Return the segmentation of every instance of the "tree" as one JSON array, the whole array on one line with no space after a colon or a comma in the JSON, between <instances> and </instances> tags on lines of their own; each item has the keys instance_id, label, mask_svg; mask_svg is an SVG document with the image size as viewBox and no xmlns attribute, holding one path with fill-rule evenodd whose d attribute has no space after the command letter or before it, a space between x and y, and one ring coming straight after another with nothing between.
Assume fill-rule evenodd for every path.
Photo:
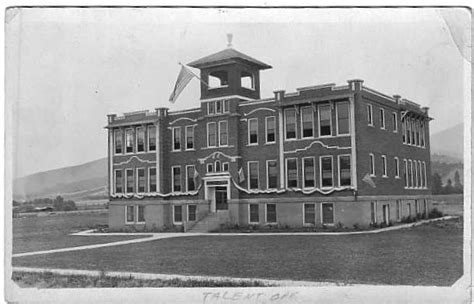
<instances>
[{"instance_id":1,"label":"tree","mask_svg":"<svg viewBox=\"0 0 474 304\"><path fill-rule=\"evenodd\" d=\"M441 177L438 173L434 173L432 179L432 190L433 194L441 194L443 189L442 184Z\"/></svg>"},{"instance_id":2,"label":"tree","mask_svg":"<svg viewBox=\"0 0 474 304\"><path fill-rule=\"evenodd\" d=\"M446 194L450 194L454 193L454 188L453 188L451 179L448 179L447 183L443 188L443 193Z\"/></svg>"},{"instance_id":3,"label":"tree","mask_svg":"<svg viewBox=\"0 0 474 304\"><path fill-rule=\"evenodd\" d=\"M454 180L454 189L455 193L463 193L463 186L460 180L460 175L458 171L458 170L455 171Z\"/></svg>"}]
</instances>

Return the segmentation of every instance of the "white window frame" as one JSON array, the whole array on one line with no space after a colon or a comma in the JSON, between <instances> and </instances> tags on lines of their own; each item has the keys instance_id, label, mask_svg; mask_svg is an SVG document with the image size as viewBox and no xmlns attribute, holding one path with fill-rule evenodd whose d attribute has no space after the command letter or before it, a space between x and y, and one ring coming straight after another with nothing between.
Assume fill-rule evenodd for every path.
<instances>
[{"instance_id":1,"label":"white window frame","mask_svg":"<svg viewBox=\"0 0 474 304\"><path fill-rule=\"evenodd\" d=\"M419 172L418 171L418 162L415 160L413 160L414 166L415 175L414 178L415 182L414 184L414 188L418 188L419 187L418 182L419 181L418 176Z\"/></svg>"},{"instance_id":2,"label":"white window frame","mask_svg":"<svg viewBox=\"0 0 474 304\"><path fill-rule=\"evenodd\" d=\"M156 151L157 147L156 136L157 129L156 125L150 125L147 127L146 138L146 144L147 150L148 152L155 151ZM150 149L150 133L151 135L150 129L153 129L151 128L155 128L155 147L154 149Z\"/></svg>"},{"instance_id":3,"label":"white window frame","mask_svg":"<svg viewBox=\"0 0 474 304\"><path fill-rule=\"evenodd\" d=\"M320 220L322 225L331 226L335 225L336 220L335 217L335 204L332 202L322 202L320 205ZM332 205L333 217L333 223L324 223L323 212L323 205L326 205L324 204L328 204Z\"/></svg>"},{"instance_id":4,"label":"white window frame","mask_svg":"<svg viewBox=\"0 0 474 304\"><path fill-rule=\"evenodd\" d=\"M114 132L114 137L113 150L113 154L116 155L121 155L125 154L126 148L124 136L125 132L121 129L115 129ZM122 149L121 153L116 153L116 143L117 133L121 133L121 137L122 145L121 149Z\"/></svg>"},{"instance_id":5,"label":"white window frame","mask_svg":"<svg viewBox=\"0 0 474 304\"><path fill-rule=\"evenodd\" d=\"M397 221L401 221L402 216L403 218L402 212L402 208L403 210L401 200L396 200L396 207L397 217Z\"/></svg>"},{"instance_id":6,"label":"white window frame","mask_svg":"<svg viewBox=\"0 0 474 304\"><path fill-rule=\"evenodd\" d=\"M414 188L414 181L413 166L413 162L410 158L409 161L409 166L411 175L410 178L410 187L408 188Z\"/></svg>"},{"instance_id":7,"label":"white window frame","mask_svg":"<svg viewBox=\"0 0 474 304\"><path fill-rule=\"evenodd\" d=\"M128 188L128 176L127 172L130 171L131 171L133 175L134 174L134 170L130 168L128 169L123 170L125 171L125 187L124 192L125 194L129 194L134 193L136 189L134 189L134 191L130 193L127 188ZM135 176L132 176L132 178L135 178ZM135 180L134 183L135 185Z\"/></svg>"},{"instance_id":8,"label":"white window frame","mask_svg":"<svg viewBox=\"0 0 474 304\"><path fill-rule=\"evenodd\" d=\"M386 128L385 111L385 109L383 108L379 108L379 110L381 126L380 128L383 130L387 129Z\"/></svg>"},{"instance_id":9,"label":"white window frame","mask_svg":"<svg viewBox=\"0 0 474 304\"><path fill-rule=\"evenodd\" d=\"M228 99L224 99L223 102L223 113L229 113L230 109L230 103ZM226 108L226 103L227 105L227 111Z\"/></svg>"},{"instance_id":10,"label":"white window frame","mask_svg":"<svg viewBox=\"0 0 474 304\"><path fill-rule=\"evenodd\" d=\"M146 208L146 205L135 205L136 214L135 223L138 224L144 224L146 223L145 216L145 210L147 209L144 209L144 219L143 221L139 221L139 208L141 207Z\"/></svg>"},{"instance_id":11,"label":"white window frame","mask_svg":"<svg viewBox=\"0 0 474 304\"><path fill-rule=\"evenodd\" d=\"M206 168L206 173L210 173L214 172L214 164L212 163L207 163ZM208 169L211 168L211 170Z\"/></svg>"},{"instance_id":12,"label":"white window frame","mask_svg":"<svg viewBox=\"0 0 474 304\"><path fill-rule=\"evenodd\" d=\"M218 131L216 122L208 122L206 125L206 137L207 147L210 148L217 147L218 141L218 137L217 139L218 133ZM216 132L215 137L216 135L215 145L210 145L209 130L209 126L213 124L214 126L215 124L215 130Z\"/></svg>"},{"instance_id":13,"label":"white window frame","mask_svg":"<svg viewBox=\"0 0 474 304\"><path fill-rule=\"evenodd\" d=\"M187 215L186 213L187 217L187 221L190 222L196 222L198 220L197 213L198 215L197 208L197 204L187 204L186 207ZM195 206L196 208L195 220L190 220L189 215L190 215L189 208L191 206Z\"/></svg>"},{"instance_id":14,"label":"white window frame","mask_svg":"<svg viewBox=\"0 0 474 304\"><path fill-rule=\"evenodd\" d=\"M338 160L338 171L337 169L338 175L338 183L339 187L349 187L346 185L342 186L341 183L341 176L340 172L341 170L340 161L341 157L349 157L350 171L350 178L351 182L349 186L352 186L353 182L352 177L352 169L353 171L352 165L352 161L351 154L341 154L337 156Z\"/></svg>"},{"instance_id":15,"label":"white window frame","mask_svg":"<svg viewBox=\"0 0 474 304\"><path fill-rule=\"evenodd\" d=\"M318 136L321 137L329 137L333 136L332 127L333 127L332 122L332 108L331 104L321 104L319 105L318 106ZM330 124L330 134L328 135L321 135L321 108L323 108L324 107L328 107L330 111L330 120L329 118Z\"/></svg>"},{"instance_id":16,"label":"white window frame","mask_svg":"<svg viewBox=\"0 0 474 304\"><path fill-rule=\"evenodd\" d=\"M218 173L222 172L222 165L220 161L221 160L216 160L214 163L214 170L217 174ZM218 166L219 164L219 170L217 170Z\"/></svg>"},{"instance_id":17,"label":"white window frame","mask_svg":"<svg viewBox=\"0 0 474 304\"><path fill-rule=\"evenodd\" d=\"M394 157L395 165L395 178L399 179L400 177L400 162L398 157Z\"/></svg>"},{"instance_id":18,"label":"white window frame","mask_svg":"<svg viewBox=\"0 0 474 304\"><path fill-rule=\"evenodd\" d=\"M227 120L223 120L218 122L218 145L221 147L225 147L229 146L229 133L228 122ZM226 135L227 139L227 143L226 144L222 144L221 141L221 135L222 125L224 125L225 123ZM258 132L258 127L257 129L257 134ZM258 139L258 134L257 137Z\"/></svg>"},{"instance_id":19,"label":"white window frame","mask_svg":"<svg viewBox=\"0 0 474 304\"><path fill-rule=\"evenodd\" d=\"M172 151L181 151L181 146L182 148L181 141L181 127L172 127ZM178 132L179 136L179 144L180 148L179 149L175 149L175 132Z\"/></svg>"},{"instance_id":20,"label":"white window frame","mask_svg":"<svg viewBox=\"0 0 474 304\"><path fill-rule=\"evenodd\" d=\"M276 224L278 223L278 219L277 204L275 203L265 203L265 219L264 219L266 224ZM267 218L268 212L268 205L275 205L275 222L270 222L266 221L269 219Z\"/></svg>"},{"instance_id":21,"label":"white window frame","mask_svg":"<svg viewBox=\"0 0 474 304\"><path fill-rule=\"evenodd\" d=\"M171 166L171 192L174 193L179 193L183 192L182 181L182 179L181 166ZM179 192L174 190L174 185L175 187L174 180L174 168L179 168L180 170L180 188L181 190Z\"/></svg>"},{"instance_id":22,"label":"white window frame","mask_svg":"<svg viewBox=\"0 0 474 304\"><path fill-rule=\"evenodd\" d=\"M113 192L115 194L124 194L126 189L125 190L124 182L125 178L124 177L124 170L120 169L114 169L114 174L113 179L114 183ZM117 181L116 172L118 172L119 170L122 174L122 192L117 192Z\"/></svg>"},{"instance_id":23,"label":"white window frame","mask_svg":"<svg viewBox=\"0 0 474 304\"><path fill-rule=\"evenodd\" d=\"M422 163L419 159L418 163L419 175L419 188L422 189L424 188L423 180Z\"/></svg>"},{"instance_id":24,"label":"white window frame","mask_svg":"<svg viewBox=\"0 0 474 304\"><path fill-rule=\"evenodd\" d=\"M180 225L184 224L183 223L183 205L173 205L172 212L172 218L173 224ZM176 221L175 220L175 207L179 207L177 206L181 207L181 216L182 218L180 222Z\"/></svg>"},{"instance_id":25,"label":"white window frame","mask_svg":"<svg viewBox=\"0 0 474 304\"><path fill-rule=\"evenodd\" d=\"M137 219L136 216L136 205L132 204L128 204L126 205L125 206L125 224L133 224L135 223ZM128 207L133 207L133 214L134 218L133 221L128 221Z\"/></svg>"},{"instance_id":26,"label":"white window frame","mask_svg":"<svg viewBox=\"0 0 474 304\"><path fill-rule=\"evenodd\" d=\"M302 204L303 222L303 226L311 226L309 227L316 225L316 203L314 203L306 202ZM313 205L314 209L314 224L312 223L306 223L305 210L305 206L307 205Z\"/></svg>"},{"instance_id":27,"label":"white window frame","mask_svg":"<svg viewBox=\"0 0 474 304\"><path fill-rule=\"evenodd\" d=\"M301 161L302 165L302 183L303 189L311 189L316 188L316 160L314 156L309 156L311 157L303 157ZM305 184L305 165L304 163L305 159L312 159L313 163L313 170L314 186L312 187L306 187Z\"/></svg>"},{"instance_id":28,"label":"white window frame","mask_svg":"<svg viewBox=\"0 0 474 304\"><path fill-rule=\"evenodd\" d=\"M315 132L314 115L314 111L312 106L305 106L300 108L300 130L301 134L300 138L303 139L305 139L314 138ZM303 112L305 109L309 109L310 110L312 115L311 116L312 135L313 136L303 136L304 131L303 128Z\"/></svg>"},{"instance_id":29,"label":"white window frame","mask_svg":"<svg viewBox=\"0 0 474 304\"><path fill-rule=\"evenodd\" d=\"M210 101L212 102L208 102L207 105L207 114L210 115L216 115L216 109L214 101ZM214 108L213 113L210 112L210 104L212 103Z\"/></svg>"},{"instance_id":30,"label":"white window frame","mask_svg":"<svg viewBox=\"0 0 474 304\"><path fill-rule=\"evenodd\" d=\"M277 189L278 185L278 180L277 182L277 186L274 188L270 188L269 185L269 162L275 162L278 167L278 163L277 160L266 160L266 189ZM278 174L277 172L277 176L278 178ZM278 168L277 169L278 171Z\"/></svg>"},{"instance_id":31,"label":"white window frame","mask_svg":"<svg viewBox=\"0 0 474 304\"><path fill-rule=\"evenodd\" d=\"M188 168L192 167L196 173L195 169L196 171L195 165L186 165L185 168L185 172L186 176L185 180L186 192L193 191L197 190L196 189L192 190L189 190L188 179ZM195 182L195 189L196 187L197 189L196 185L197 186ZM194 180L194 176L193 174L193 178Z\"/></svg>"},{"instance_id":32,"label":"white window frame","mask_svg":"<svg viewBox=\"0 0 474 304\"><path fill-rule=\"evenodd\" d=\"M136 173L135 171L136 176L135 181L136 193L141 194L146 193L147 191L146 185L147 187L146 178L146 171L145 167L139 167L141 168L136 168ZM143 170L144 176L144 190L143 192L139 192L139 186L138 188L139 182L139 177L138 172L139 170Z\"/></svg>"},{"instance_id":33,"label":"white window frame","mask_svg":"<svg viewBox=\"0 0 474 304\"><path fill-rule=\"evenodd\" d=\"M369 162L370 162L369 164L370 176L375 177L376 175L375 162L375 158L373 153L369 153Z\"/></svg>"},{"instance_id":34,"label":"white window frame","mask_svg":"<svg viewBox=\"0 0 474 304\"><path fill-rule=\"evenodd\" d=\"M274 116L269 116L265 117L265 143L268 144L272 144L276 143L276 117ZM272 141L268 141L268 121L269 119L273 119L274 121L274 140Z\"/></svg>"},{"instance_id":35,"label":"white window frame","mask_svg":"<svg viewBox=\"0 0 474 304\"><path fill-rule=\"evenodd\" d=\"M223 104L222 100L216 100L215 103L215 111L216 115L224 113L223 112ZM220 104L220 110L218 113L217 109L218 109L217 105Z\"/></svg>"},{"instance_id":36,"label":"white window frame","mask_svg":"<svg viewBox=\"0 0 474 304\"><path fill-rule=\"evenodd\" d=\"M370 212L372 212L372 204L374 205L374 220L372 223L372 213L370 215L371 219L371 223L376 224L377 222L377 215L378 205L377 201L370 201Z\"/></svg>"},{"instance_id":37,"label":"white window frame","mask_svg":"<svg viewBox=\"0 0 474 304\"><path fill-rule=\"evenodd\" d=\"M424 188L427 189L427 176L426 165L425 161L421 162L423 163L423 167L424 181Z\"/></svg>"},{"instance_id":38,"label":"white window frame","mask_svg":"<svg viewBox=\"0 0 474 304\"><path fill-rule=\"evenodd\" d=\"M260 213L259 210L260 212L259 204L257 203L249 203L248 206L248 223L251 225L255 225L260 223ZM253 205L257 205L258 213L258 219L259 221L257 222L251 222L251 210L250 206Z\"/></svg>"},{"instance_id":39,"label":"white window frame","mask_svg":"<svg viewBox=\"0 0 474 304\"><path fill-rule=\"evenodd\" d=\"M397 133L398 131L398 116L397 112L392 112L392 117L394 125L393 126L393 133Z\"/></svg>"},{"instance_id":40,"label":"white window frame","mask_svg":"<svg viewBox=\"0 0 474 304\"><path fill-rule=\"evenodd\" d=\"M426 138L425 136L426 130L425 130L427 125L424 120L422 123L421 134L423 141L422 148L426 147Z\"/></svg>"},{"instance_id":41,"label":"white window frame","mask_svg":"<svg viewBox=\"0 0 474 304\"><path fill-rule=\"evenodd\" d=\"M248 146L257 146L259 143L258 129L259 130L258 118L251 118L249 119L248 120L247 126L248 132ZM251 121L256 121L257 131L256 129L257 138L257 142L255 143L251 143L250 139L251 131L250 124L251 126Z\"/></svg>"},{"instance_id":42,"label":"white window frame","mask_svg":"<svg viewBox=\"0 0 474 304\"><path fill-rule=\"evenodd\" d=\"M296 178L297 184L294 188L298 188L299 185L298 180L299 174L298 161L297 157L291 157L285 159L285 183L286 189L294 189L289 187L288 182L289 181L288 174L288 161L291 160L295 160L296 166Z\"/></svg>"},{"instance_id":43,"label":"white window frame","mask_svg":"<svg viewBox=\"0 0 474 304\"><path fill-rule=\"evenodd\" d=\"M187 125L189 126L185 126L185 134L184 145L184 149L187 151L192 151L196 150L195 145L195 125ZM188 129L191 129L189 128L193 129L193 137L192 135L193 148L189 148L187 147Z\"/></svg>"},{"instance_id":44,"label":"white window frame","mask_svg":"<svg viewBox=\"0 0 474 304\"><path fill-rule=\"evenodd\" d=\"M260 188L259 170L259 161L248 161L247 164L247 177L248 175L247 189L252 190L259 190ZM250 171L250 164L251 164L254 163L257 165L257 184L258 182L257 188L250 188L250 182L251 178Z\"/></svg>"},{"instance_id":45,"label":"white window frame","mask_svg":"<svg viewBox=\"0 0 474 304\"><path fill-rule=\"evenodd\" d=\"M333 155L323 155L319 157L320 184L320 189L330 189L335 187L334 172L334 162ZM322 184L323 182L323 177L322 170L323 172L322 165L322 159L325 158L330 158L331 160L331 164L332 182L332 186L324 186L324 188Z\"/></svg>"},{"instance_id":46,"label":"white window frame","mask_svg":"<svg viewBox=\"0 0 474 304\"><path fill-rule=\"evenodd\" d=\"M336 134L339 135L347 135L351 134L351 119L350 106L349 102L342 101L344 102L337 102L336 105ZM339 130L339 111L338 109L341 104L343 104L347 105L348 109L348 132L346 133L340 133Z\"/></svg>"},{"instance_id":47,"label":"white window frame","mask_svg":"<svg viewBox=\"0 0 474 304\"><path fill-rule=\"evenodd\" d=\"M372 126L373 128L374 124L373 113L373 109L372 104L367 104L366 110L367 112L367 116L368 126Z\"/></svg>"},{"instance_id":48,"label":"white window frame","mask_svg":"<svg viewBox=\"0 0 474 304\"><path fill-rule=\"evenodd\" d=\"M387 160L386 155L381 155L382 161L382 176L383 178L387 178L388 177L387 166Z\"/></svg>"},{"instance_id":49,"label":"white window frame","mask_svg":"<svg viewBox=\"0 0 474 304\"><path fill-rule=\"evenodd\" d=\"M137 154L146 153L147 151L147 137L146 128L142 127L137 127L135 131L136 135L135 138L136 152ZM138 140L139 136L138 135L140 130L143 130L144 140L143 151L138 151Z\"/></svg>"},{"instance_id":50,"label":"white window frame","mask_svg":"<svg viewBox=\"0 0 474 304\"><path fill-rule=\"evenodd\" d=\"M151 175L150 173L151 169L155 169L155 181L156 179L155 191L153 192L157 192L158 187L157 172L157 168L155 167L148 167L147 184L148 188L148 192L151 192Z\"/></svg>"},{"instance_id":51,"label":"white window frame","mask_svg":"<svg viewBox=\"0 0 474 304\"><path fill-rule=\"evenodd\" d=\"M223 162L222 165L222 172L229 172L230 168L229 162ZM224 168L227 166L227 169Z\"/></svg>"},{"instance_id":52,"label":"white window frame","mask_svg":"<svg viewBox=\"0 0 474 304\"><path fill-rule=\"evenodd\" d=\"M134 129L132 128L127 128L125 129L124 140L124 154L131 154L135 153L136 150L134 144L135 142L134 137L135 139ZM132 143L132 152L127 152L127 132L130 131L131 129Z\"/></svg>"},{"instance_id":53,"label":"white window frame","mask_svg":"<svg viewBox=\"0 0 474 304\"><path fill-rule=\"evenodd\" d=\"M404 183L405 189L409 188L410 182L409 183L408 166L408 161L407 159L403 159L404 165Z\"/></svg>"},{"instance_id":54,"label":"white window frame","mask_svg":"<svg viewBox=\"0 0 474 304\"><path fill-rule=\"evenodd\" d=\"M288 108L283 110L284 122L283 126L284 128L284 140L287 141L294 141L298 139L297 132L298 134L297 125L297 113L296 109L292 108ZM294 126L295 124L295 138L287 138L287 119L286 112L288 112L289 111L294 111L294 115L295 121Z\"/></svg>"}]
</instances>

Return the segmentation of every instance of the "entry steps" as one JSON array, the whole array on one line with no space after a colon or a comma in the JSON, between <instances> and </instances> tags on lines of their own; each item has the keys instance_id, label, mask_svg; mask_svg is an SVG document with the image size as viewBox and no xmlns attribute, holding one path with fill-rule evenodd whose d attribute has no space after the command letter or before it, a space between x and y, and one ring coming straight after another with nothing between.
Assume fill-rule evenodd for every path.
<instances>
[{"instance_id":1,"label":"entry steps","mask_svg":"<svg viewBox=\"0 0 474 304\"><path fill-rule=\"evenodd\" d=\"M204 217L197 222L186 231L192 233L202 233L209 232L213 230L218 229L220 225L227 222L229 218L229 210L219 210L214 213L209 213Z\"/></svg>"}]
</instances>

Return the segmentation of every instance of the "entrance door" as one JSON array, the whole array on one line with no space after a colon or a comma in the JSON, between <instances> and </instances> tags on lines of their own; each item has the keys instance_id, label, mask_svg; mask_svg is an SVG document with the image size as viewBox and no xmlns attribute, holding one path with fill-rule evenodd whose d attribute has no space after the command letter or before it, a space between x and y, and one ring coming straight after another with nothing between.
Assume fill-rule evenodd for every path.
<instances>
[{"instance_id":1,"label":"entrance door","mask_svg":"<svg viewBox=\"0 0 474 304\"><path fill-rule=\"evenodd\" d=\"M389 205L384 205L383 207L383 211L384 221L386 225L388 225L390 220L390 212Z\"/></svg>"},{"instance_id":2,"label":"entrance door","mask_svg":"<svg viewBox=\"0 0 474 304\"><path fill-rule=\"evenodd\" d=\"M215 196L216 206L216 210L226 210L228 209L227 198L227 187L216 187L215 190Z\"/></svg>"}]
</instances>

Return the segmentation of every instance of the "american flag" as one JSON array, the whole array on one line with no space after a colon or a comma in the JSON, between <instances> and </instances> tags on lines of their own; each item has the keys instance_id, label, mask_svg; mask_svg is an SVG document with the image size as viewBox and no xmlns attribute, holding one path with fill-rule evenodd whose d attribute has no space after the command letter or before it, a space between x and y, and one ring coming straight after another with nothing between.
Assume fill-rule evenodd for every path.
<instances>
[{"instance_id":1,"label":"american flag","mask_svg":"<svg viewBox=\"0 0 474 304\"><path fill-rule=\"evenodd\" d=\"M245 181L245 177L242 167L241 167L238 172L239 182L239 183L243 183L241 182Z\"/></svg>"},{"instance_id":2,"label":"american flag","mask_svg":"<svg viewBox=\"0 0 474 304\"><path fill-rule=\"evenodd\" d=\"M169 100L172 104L173 103L175 102L179 95L195 75L188 69L183 65L181 65L181 69L179 74L173 91L170 96Z\"/></svg>"}]
</instances>

